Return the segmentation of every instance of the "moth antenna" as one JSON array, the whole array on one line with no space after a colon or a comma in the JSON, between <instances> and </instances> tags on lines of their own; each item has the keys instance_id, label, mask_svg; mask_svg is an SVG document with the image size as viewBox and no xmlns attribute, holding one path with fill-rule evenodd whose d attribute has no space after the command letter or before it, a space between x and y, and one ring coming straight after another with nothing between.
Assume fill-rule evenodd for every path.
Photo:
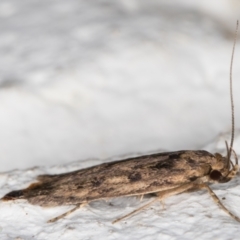
<instances>
[{"instance_id":1,"label":"moth antenna","mask_svg":"<svg viewBox=\"0 0 240 240\"><path fill-rule=\"evenodd\" d=\"M227 167L229 170L230 173L230 165L231 163L231 167L234 168L234 164L232 162L230 158L228 158L228 163ZM227 151L227 156L231 156L229 154L229 149L227 141L225 141L225 143ZM229 174L228 172L227 176ZM233 148L232 150L234 151Z\"/></svg>"},{"instance_id":2,"label":"moth antenna","mask_svg":"<svg viewBox=\"0 0 240 240\"><path fill-rule=\"evenodd\" d=\"M228 159L230 159L232 150L233 148L234 138L235 126L234 109L233 91L232 84L232 73L233 63L235 48L237 36L238 30L239 21L237 19L235 34L234 38L234 42L232 51L230 67L230 93L231 109L232 127L231 135L230 150L228 152Z\"/></svg>"}]
</instances>

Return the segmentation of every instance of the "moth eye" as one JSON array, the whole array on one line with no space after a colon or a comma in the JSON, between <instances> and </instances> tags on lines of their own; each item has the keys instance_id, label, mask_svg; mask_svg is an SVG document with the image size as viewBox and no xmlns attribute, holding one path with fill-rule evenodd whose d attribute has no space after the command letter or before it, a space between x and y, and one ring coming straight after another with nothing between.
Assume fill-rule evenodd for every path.
<instances>
[{"instance_id":1,"label":"moth eye","mask_svg":"<svg viewBox=\"0 0 240 240\"><path fill-rule=\"evenodd\" d=\"M213 180L219 180L222 176L221 172L220 172L217 170L213 170L210 174L210 178Z\"/></svg>"}]
</instances>

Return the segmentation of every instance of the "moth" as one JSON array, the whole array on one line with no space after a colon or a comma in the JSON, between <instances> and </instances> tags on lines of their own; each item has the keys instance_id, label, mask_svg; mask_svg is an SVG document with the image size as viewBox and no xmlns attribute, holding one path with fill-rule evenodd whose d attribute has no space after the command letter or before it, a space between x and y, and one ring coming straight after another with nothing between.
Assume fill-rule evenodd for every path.
<instances>
[{"instance_id":1,"label":"moth","mask_svg":"<svg viewBox=\"0 0 240 240\"><path fill-rule=\"evenodd\" d=\"M240 223L240 218L231 213L221 202L209 186L211 183L226 183L235 177L239 170L237 155L233 149L234 135L234 108L232 86L232 72L233 60L238 28L238 20L236 30L234 41L230 69L230 90L232 121L232 133L230 145L226 142L227 155L223 156L218 153L213 154L203 150L189 151L186 150L173 152L166 152L148 155L102 164L84 169L66 173L54 175L41 175L37 177L38 182L32 184L25 189L13 191L5 195L1 200L6 201L20 199L26 199L30 204L39 205L45 207L50 207L66 205L73 205L74 207L69 211L48 221L49 222L54 222L64 217L85 205L93 201L102 200L123 196L143 196L149 194L154 194L156 198L130 213L115 220L114 223L132 215L157 201L162 200L170 196L193 190L206 189L215 202L229 215ZM235 157L235 163L232 162L231 158L232 152Z\"/></svg>"}]
</instances>

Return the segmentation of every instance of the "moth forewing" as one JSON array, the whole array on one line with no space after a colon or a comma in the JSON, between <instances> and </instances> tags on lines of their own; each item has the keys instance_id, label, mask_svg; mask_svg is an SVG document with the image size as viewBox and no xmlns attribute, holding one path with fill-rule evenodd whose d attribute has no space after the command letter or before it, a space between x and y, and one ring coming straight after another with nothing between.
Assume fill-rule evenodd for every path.
<instances>
[{"instance_id":1,"label":"moth forewing","mask_svg":"<svg viewBox=\"0 0 240 240\"><path fill-rule=\"evenodd\" d=\"M238 26L238 21L237 25L230 67L230 91L232 111L232 134L230 148L226 143L227 153L226 158L218 153L214 154L202 150L192 151L187 150L154 154L107 163L102 164L88 168L79 170L72 172L55 175L43 175L38 177L38 182L31 184L28 188L10 192L1 199L5 201L19 199L26 199L29 203L45 207L49 207L65 205L76 205L73 209L48 221L53 222L64 217L88 203L93 201L123 196L141 196L154 193L157 197L147 204L116 220L113 223L117 222L136 213L152 204L156 201L190 190L206 189L215 202L227 213L236 220L240 222L240 219L230 212L221 202L208 185L212 183L222 183L230 181L238 173L238 161L237 156L233 150L234 132L234 110L232 88L232 66ZM230 161L232 150L235 157L235 164Z\"/></svg>"},{"instance_id":2,"label":"moth forewing","mask_svg":"<svg viewBox=\"0 0 240 240\"><path fill-rule=\"evenodd\" d=\"M22 190L14 191L6 195L3 199L8 200L18 198L28 199L29 203L45 206L54 206L59 205L59 198L63 204L68 205L121 196L131 196L152 193L170 189L206 176L211 170L211 166L216 166L215 168L220 170L217 159L213 155L205 151L179 151L177 152L167 152L127 159L122 161L117 161L103 164L73 172L56 175L47 175L38 177L39 182L31 185L26 189Z\"/></svg>"}]
</instances>

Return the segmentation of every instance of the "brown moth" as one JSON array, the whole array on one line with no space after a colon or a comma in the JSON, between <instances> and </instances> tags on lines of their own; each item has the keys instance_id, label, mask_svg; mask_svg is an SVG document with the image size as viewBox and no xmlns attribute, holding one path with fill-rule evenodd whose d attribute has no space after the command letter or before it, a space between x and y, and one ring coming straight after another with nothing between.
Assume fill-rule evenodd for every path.
<instances>
[{"instance_id":1,"label":"brown moth","mask_svg":"<svg viewBox=\"0 0 240 240\"><path fill-rule=\"evenodd\" d=\"M158 201L170 196L191 190L206 189L215 202L228 214L233 218L240 222L240 218L231 213L220 201L208 185L212 183L224 183L229 181L236 176L239 169L237 156L233 149L234 133L234 111L232 87L232 66L238 26L238 21L235 35L230 68L230 89L232 116L232 135L229 148L226 141L227 156L225 157L218 153L213 154L203 150L189 151L166 152L132 158L124 160L101 164L96 166L67 173L55 175L41 175L37 177L38 182L31 184L28 188L20 190L13 191L5 195L2 200L6 201L20 199L26 199L29 203L46 207L50 207L66 205L75 205L73 209L48 221L53 222L67 215L92 201L113 198L123 196L142 196L148 194L153 194L157 197L147 204L124 216L114 221L114 223L123 219ZM235 156L235 164L230 160L232 151Z\"/></svg>"}]
</instances>

